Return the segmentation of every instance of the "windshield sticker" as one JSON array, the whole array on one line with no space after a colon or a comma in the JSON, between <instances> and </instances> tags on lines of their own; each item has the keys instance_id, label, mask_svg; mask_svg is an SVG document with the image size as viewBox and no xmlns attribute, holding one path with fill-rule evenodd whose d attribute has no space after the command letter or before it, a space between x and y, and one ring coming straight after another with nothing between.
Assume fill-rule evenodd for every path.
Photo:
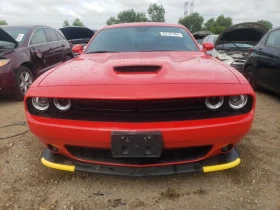
<instances>
[{"instance_id":1,"label":"windshield sticker","mask_svg":"<svg viewBox=\"0 0 280 210\"><path fill-rule=\"evenodd\" d=\"M24 36L24 34L19 34L17 38L16 37L16 41L20 42Z\"/></svg>"},{"instance_id":2,"label":"windshield sticker","mask_svg":"<svg viewBox=\"0 0 280 210\"><path fill-rule=\"evenodd\" d=\"M182 33L168 32L160 32L161 36L172 36L179 37L183 37Z\"/></svg>"}]
</instances>

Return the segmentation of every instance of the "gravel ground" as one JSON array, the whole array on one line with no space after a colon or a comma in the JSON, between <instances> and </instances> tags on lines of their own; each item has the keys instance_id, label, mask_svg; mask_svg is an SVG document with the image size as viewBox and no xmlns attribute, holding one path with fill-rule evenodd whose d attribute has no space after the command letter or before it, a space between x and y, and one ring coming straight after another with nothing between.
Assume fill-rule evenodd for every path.
<instances>
[{"instance_id":1,"label":"gravel ground","mask_svg":"<svg viewBox=\"0 0 280 210\"><path fill-rule=\"evenodd\" d=\"M155 178L127 178L92 174L64 172L47 168L40 163L41 152L45 147L29 132L21 136L5 140L0 140L0 209L24 209L28 210L65 209L73 210L78 209L175 209L217 209L221 210L250 209L254 210L259 209L265 210L267 209L280 210L280 96L267 92L257 92L257 110L252 130L239 145L242 162L240 166L230 170L204 174L192 174ZM0 99L0 127L9 124L25 120L23 102L15 102L8 99ZM6 136L18 134L25 131L28 127L20 126L0 128L0 139Z\"/></svg>"}]
</instances>

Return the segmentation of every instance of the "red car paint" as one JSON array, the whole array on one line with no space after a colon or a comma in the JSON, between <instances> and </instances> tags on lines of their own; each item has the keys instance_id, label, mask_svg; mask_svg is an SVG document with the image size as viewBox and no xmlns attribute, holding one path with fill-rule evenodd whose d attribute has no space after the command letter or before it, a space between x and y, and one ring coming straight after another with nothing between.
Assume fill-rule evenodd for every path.
<instances>
[{"instance_id":1,"label":"red car paint","mask_svg":"<svg viewBox=\"0 0 280 210\"><path fill-rule=\"evenodd\" d=\"M138 165L123 164L107 162L101 164L137 167L178 164L206 159L221 153L221 148L228 144L236 145L246 134L250 129L253 120L255 107L255 94L251 87L246 80L240 73L202 52L150 52L126 53L84 54L44 74L33 83L25 98L25 107L27 120L31 131L45 144L51 144L59 148L59 153L76 160L80 160L70 154L65 148L65 144L70 145L100 148L111 148L111 132L116 131L130 131L134 132L161 131L165 148L180 148L213 144L211 151L203 158L184 162ZM30 114L27 107L27 99L31 97L63 98L80 99L142 100L157 99L195 98L200 97L240 95L239 94L251 95L253 99L253 107L250 112L236 116L211 119L177 121L165 122L106 122L56 119L37 116ZM121 65L125 66L140 65L161 65L161 71L150 73L119 73L114 71L112 67ZM162 23L134 23L104 27L108 28L134 26L163 26L184 27L180 26ZM101 162L81 160L85 162L99 163Z\"/></svg>"}]
</instances>

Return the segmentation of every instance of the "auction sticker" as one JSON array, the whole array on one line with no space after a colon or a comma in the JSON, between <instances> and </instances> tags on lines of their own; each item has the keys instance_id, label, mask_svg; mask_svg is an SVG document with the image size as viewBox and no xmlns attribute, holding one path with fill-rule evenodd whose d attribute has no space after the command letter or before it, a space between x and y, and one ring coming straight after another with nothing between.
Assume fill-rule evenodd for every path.
<instances>
[{"instance_id":1,"label":"auction sticker","mask_svg":"<svg viewBox=\"0 0 280 210\"><path fill-rule=\"evenodd\" d=\"M172 36L179 37L183 37L182 33L168 32L160 32L161 36Z\"/></svg>"},{"instance_id":2,"label":"auction sticker","mask_svg":"<svg viewBox=\"0 0 280 210\"><path fill-rule=\"evenodd\" d=\"M16 41L20 42L24 36L24 34L19 34L17 38L16 37Z\"/></svg>"}]
</instances>

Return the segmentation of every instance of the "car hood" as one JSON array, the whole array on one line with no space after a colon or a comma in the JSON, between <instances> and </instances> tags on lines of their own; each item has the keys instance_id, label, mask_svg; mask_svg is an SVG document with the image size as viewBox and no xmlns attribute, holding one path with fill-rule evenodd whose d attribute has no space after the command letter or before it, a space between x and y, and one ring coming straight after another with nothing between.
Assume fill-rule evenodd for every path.
<instances>
[{"instance_id":1,"label":"car hood","mask_svg":"<svg viewBox=\"0 0 280 210\"><path fill-rule=\"evenodd\" d=\"M84 27L64 27L59 29L64 35L67 40L84 39L91 39L93 37L94 33L94 31L88 28Z\"/></svg>"},{"instance_id":2,"label":"car hood","mask_svg":"<svg viewBox=\"0 0 280 210\"><path fill-rule=\"evenodd\" d=\"M6 32L1 28L0 29L0 41L10 42L15 44L15 49L18 45L18 42Z\"/></svg>"},{"instance_id":3,"label":"car hood","mask_svg":"<svg viewBox=\"0 0 280 210\"><path fill-rule=\"evenodd\" d=\"M237 84L239 81L233 72L228 67L209 56L207 56L200 52L189 53L175 52L153 52L145 53L117 53L95 54L84 54L52 70L39 84L39 86L74 86L97 85L131 85L164 84Z\"/></svg>"},{"instance_id":4,"label":"car hood","mask_svg":"<svg viewBox=\"0 0 280 210\"><path fill-rule=\"evenodd\" d=\"M225 44L235 42L247 44L255 46L267 32L268 30L264 26L257 23L252 22L248 22L246 23L242 23L234 25L226 29L221 33L217 39L215 46L222 45L220 44Z\"/></svg>"}]
</instances>

